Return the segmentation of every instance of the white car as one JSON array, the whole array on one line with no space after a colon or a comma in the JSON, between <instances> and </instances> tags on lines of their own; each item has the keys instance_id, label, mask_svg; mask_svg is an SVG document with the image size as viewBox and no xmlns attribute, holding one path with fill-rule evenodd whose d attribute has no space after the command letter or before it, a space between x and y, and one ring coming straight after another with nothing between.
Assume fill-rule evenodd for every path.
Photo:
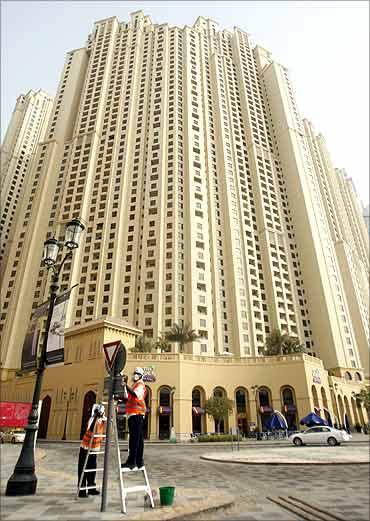
<instances>
[{"instance_id":1,"label":"white car","mask_svg":"<svg viewBox=\"0 0 370 521\"><path fill-rule=\"evenodd\" d=\"M311 428L310 428L303 432L295 433L289 436L290 441L296 446L300 446L308 444L327 444L331 446L339 445L343 442L348 442L353 437L343 430L339 430L332 427L324 426L316 426Z\"/></svg>"},{"instance_id":2,"label":"white car","mask_svg":"<svg viewBox=\"0 0 370 521\"><path fill-rule=\"evenodd\" d=\"M23 443L23 442L25 438L25 431L23 430L14 430L12 431L4 432L3 439L2 443L6 442L10 442L14 444L17 443Z\"/></svg>"}]
</instances>

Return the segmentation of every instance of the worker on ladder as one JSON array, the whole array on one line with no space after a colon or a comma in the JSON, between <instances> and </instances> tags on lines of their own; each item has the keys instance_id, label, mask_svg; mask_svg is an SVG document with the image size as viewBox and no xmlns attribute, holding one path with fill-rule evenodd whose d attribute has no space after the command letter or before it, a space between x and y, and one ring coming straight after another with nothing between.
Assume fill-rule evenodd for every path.
<instances>
[{"instance_id":1,"label":"worker on ladder","mask_svg":"<svg viewBox=\"0 0 370 521\"><path fill-rule=\"evenodd\" d=\"M88 422L87 428L82 440L80 447L78 466L78 482L79 484L87 455L90 447L90 453L86 465L86 469L96 469L97 456L93 453L100 450L106 423L105 410L103 405L98 404L94 404L91 416ZM82 488L86 487L86 481L87 483L87 487L96 487L95 479L97 473L92 471L84 474L80 487ZM80 490L78 496L81 498L85 498L89 495L99 495L100 492L95 488L90 488L87 490Z\"/></svg>"},{"instance_id":2,"label":"worker on ladder","mask_svg":"<svg viewBox=\"0 0 370 521\"><path fill-rule=\"evenodd\" d=\"M120 466L124 469L140 469L144 467L143 452L144 454L144 422L146 411L145 399L147 391L143 380L144 370L140 367L135 367L132 377L133 384L132 387L127 385L128 379L127 375L122 375L122 383L124 394L124 402L126 402L126 414L128 417L129 439L129 453L126 462Z\"/></svg>"}]
</instances>

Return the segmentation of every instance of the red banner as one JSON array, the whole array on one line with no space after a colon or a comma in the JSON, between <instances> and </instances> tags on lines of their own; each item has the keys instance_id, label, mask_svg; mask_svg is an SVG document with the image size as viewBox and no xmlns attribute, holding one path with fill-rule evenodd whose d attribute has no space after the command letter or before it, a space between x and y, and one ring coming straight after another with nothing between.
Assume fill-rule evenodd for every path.
<instances>
[{"instance_id":1,"label":"red banner","mask_svg":"<svg viewBox=\"0 0 370 521\"><path fill-rule=\"evenodd\" d=\"M23 427L27 426L29 413L30 413L32 404L29 402L0 402L0 427Z\"/></svg>"}]
</instances>

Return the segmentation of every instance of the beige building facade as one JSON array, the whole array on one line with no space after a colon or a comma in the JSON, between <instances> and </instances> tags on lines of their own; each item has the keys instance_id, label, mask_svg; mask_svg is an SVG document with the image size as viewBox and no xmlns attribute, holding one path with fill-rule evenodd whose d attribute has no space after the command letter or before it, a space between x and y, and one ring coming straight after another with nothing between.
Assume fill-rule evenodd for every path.
<instances>
[{"instance_id":1,"label":"beige building facade","mask_svg":"<svg viewBox=\"0 0 370 521\"><path fill-rule=\"evenodd\" d=\"M343 425L345 413L352 427L365 424L368 420L365 408L355 400L355 396L364 385L364 374L356 370L338 371L330 376L319 359L303 354L275 357L242 357L219 356L206 357L198 355L174 353L130 353L139 331L129 327L121 321L106 319L94 321L88 324L71 328L66 332L64 364L47 367L44 377L39 437L51 439L79 439L83 432L93 403L106 400L104 381L107 376L102 345L120 339L127 348L128 354L125 372L130 375L136 366L144 367L147 392L146 439L167 439L173 425L179 440L189 440L193 433L215 433L215 424L213 418L204 412L205 400L214 394L226 395L233 403L233 409L220 427L222 432L229 432L237 427L244 435L255 429L262 430L272 411L277 410L286 417L290 429L299 428L299 420L314 410L323 417ZM31 401L35 375L13 374L2 391L2 400ZM125 430L125 420L119 415L119 428Z\"/></svg>"},{"instance_id":2,"label":"beige building facade","mask_svg":"<svg viewBox=\"0 0 370 521\"><path fill-rule=\"evenodd\" d=\"M250 385L243 372L264 370L272 390L271 400L278 400L280 386L289 384L284 375L279 385L271 380L276 367L294 367L294 362L259 358L267 336L275 327L301 339L308 354L294 361L306 375L315 366L342 379L347 371L349 382L364 382L369 374L368 327L368 238L357 197L347 177L334 168L322 137L316 135L311 124L300 117L287 69L273 60L270 51L251 44L250 37L243 29L224 30L209 18L199 17L192 27L171 27L167 24L155 24L140 10L124 23L114 17L96 22L85 46L68 53L44 140L38 145L4 270L0 324L3 339L1 356L2 382L9 381L20 367L23 342L32 310L48 298L49 284L45 269L40 268L43 241L50 236L61 238L66 221L78 216L86 225L82 243L72 259L65 264L61 279L61 292L78 283L71 296L65 324L69 331L112 317L154 339L177 323L190 323L202 339L186 346L186 354L158 355L158 384L165 376L165 367L175 367L180 383L174 382L175 422L181 433L193 432L181 425L182 402L191 400L192 385L201 386L203 381L192 379L192 372L205 365L203 397L211 391L210 376L233 361L239 386ZM303 412L310 410L310 379L306 376L306 389L297 390L297 400L306 400ZM233 397L231 369L217 384ZM326 397L330 400L329 384L325 384ZM156 386L151 396L158 400ZM63 369L49 368L49 373Z\"/></svg>"},{"instance_id":3,"label":"beige building facade","mask_svg":"<svg viewBox=\"0 0 370 521\"><path fill-rule=\"evenodd\" d=\"M49 95L41 90L35 91L31 90L26 94L21 94L17 99L16 104L1 147L1 183L0 254L0 274L4 273L2 268L7 262L7 254L13 241L14 230L26 185L29 180L34 154L38 143L44 139L46 128L51 112L53 100Z\"/></svg>"}]
</instances>

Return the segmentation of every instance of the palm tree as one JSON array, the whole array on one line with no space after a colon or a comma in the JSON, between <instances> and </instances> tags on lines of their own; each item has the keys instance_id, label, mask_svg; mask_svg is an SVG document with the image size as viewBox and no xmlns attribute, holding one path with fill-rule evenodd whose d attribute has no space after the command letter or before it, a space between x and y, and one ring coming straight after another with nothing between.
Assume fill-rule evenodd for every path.
<instances>
[{"instance_id":1,"label":"palm tree","mask_svg":"<svg viewBox=\"0 0 370 521\"><path fill-rule=\"evenodd\" d=\"M274 329L266 338L265 346L261 354L268 356L275 356L283 354L283 347L286 341L288 341L289 336L285 333L283 333L278 329Z\"/></svg>"},{"instance_id":2,"label":"palm tree","mask_svg":"<svg viewBox=\"0 0 370 521\"><path fill-rule=\"evenodd\" d=\"M289 354L301 352L304 352L305 349L297 337L291 336L287 333L283 333L278 329L274 329L266 338L266 342L261 354L264 354L266 356L277 356L285 354Z\"/></svg>"},{"instance_id":3,"label":"palm tree","mask_svg":"<svg viewBox=\"0 0 370 521\"><path fill-rule=\"evenodd\" d=\"M304 344L301 343L298 337L288 336L288 339L284 342L283 349L283 354L287 354L300 353L305 352L305 348Z\"/></svg>"},{"instance_id":4,"label":"palm tree","mask_svg":"<svg viewBox=\"0 0 370 521\"><path fill-rule=\"evenodd\" d=\"M180 351L182 354L185 345L194 341L200 338L194 329L192 329L190 324L185 324L181 325L175 323L169 331L165 332L165 338L170 342L175 342L180 344Z\"/></svg>"},{"instance_id":5,"label":"palm tree","mask_svg":"<svg viewBox=\"0 0 370 521\"><path fill-rule=\"evenodd\" d=\"M132 348L132 352L136 352L141 353L150 352L154 349L153 341L151 338L141 335L135 338L135 345L133 349Z\"/></svg>"},{"instance_id":6,"label":"palm tree","mask_svg":"<svg viewBox=\"0 0 370 521\"><path fill-rule=\"evenodd\" d=\"M159 350L161 351L159 352L170 352L171 350L171 346L169 341L168 341L163 333L162 332L155 343L155 348Z\"/></svg>"}]
</instances>

